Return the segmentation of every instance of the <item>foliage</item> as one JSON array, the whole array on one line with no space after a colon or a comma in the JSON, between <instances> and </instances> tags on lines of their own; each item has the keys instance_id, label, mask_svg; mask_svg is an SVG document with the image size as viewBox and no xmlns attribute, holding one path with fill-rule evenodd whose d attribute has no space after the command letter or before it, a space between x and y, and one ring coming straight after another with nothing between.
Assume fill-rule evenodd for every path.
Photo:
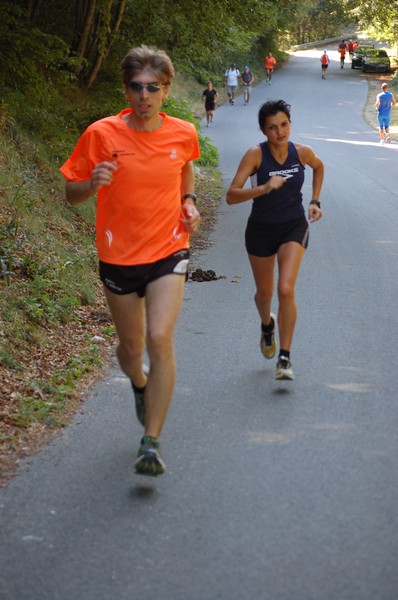
<instances>
[{"instance_id":1,"label":"foliage","mask_svg":"<svg viewBox=\"0 0 398 600\"><path fill-rule=\"evenodd\" d=\"M94 306L101 306L98 279L96 272L97 259L93 246L93 211L89 204L84 211L72 211L63 200L62 180L52 165L45 160L44 146L34 144L31 137L11 126L7 117L0 133L0 419L0 445L8 452L19 445L32 423L43 424L49 427L62 425L65 412L73 398L78 380L99 367L101 349L91 341L92 335L80 343L89 327L104 336L99 323L89 324L89 318Z\"/></svg>"},{"instance_id":2,"label":"foliage","mask_svg":"<svg viewBox=\"0 0 398 600\"><path fill-rule=\"evenodd\" d=\"M0 171L0 184L3 194L0 206L1 211L0 224L0 311L4 319L2 326L3 337L13 340L13 350L17 352L20 343L24 343L27 331L35 326L44 327L49 323L65 322L69 320L76 305L95 301L91 285L95 278L93 270L96 263L92 243L93 227L70 212L61 199L61 181L54 181L48 171L48 165L38 162L34 152L30 154L28 146L19 138L20 148L3 134L1 138L0 152L5 165ZM15 327L15 311L22 324L20 337L19 329Z\"/></svg>"},{"instance_id":3,"label":"foliage","mask_svg":"<svg viewBox=\"0 0 398 600\"><path fill-rule=\"evenodd\" d=\"M338 35L343 27L348 23L349 19L345 10L344 2L336 2L336 0L282 0L281 5L285 9L281 12L280 27L286 29L284 38L289 44L300 44L321 39L324 39Z\"/></svg>"},{"instance_id":4,"label":"foliage","mask_svg":"<svg viewBox=\"0 0 398 600\"><path fill-rule=\"evenodd\" d=\"M34 85L33 103L47 87L40 84L55 69L58 77L71 80L76 78L82 89L91 88L96 82L112 77L127 48L143 43L163 48L170 53L177 68L197 72L199 81L203 83L233 60L253 63L254 54L262 53L269 48L275 49L284 43L298 43L301 39L319 35L336 28L343 17L342 7L347 0L341 3L330 0L248 0L243 3L239 0L203 0L199 3L195 0L79 0L66 3L56 0L50 3L38 0L8 2L0 0L0 8L4 17L0 25L0 55L6 57L8 48L13 49L5 64L2 84L25 95L29 85ZM54 89L46 99L59 100ZM33 48L33 53L26 52L31 43ZM17 86L12 78L17 73ZM37 76L31 77L36 68ZM22 55L26 60L18 62Z\"/></svg>"},{"instance_id":5,"label":"foliage","mask_svg":"<svg viewBox=\"0 0 398 600\"><path fill-rule=\"evenodd\" d=\"M199 3L195 0L150 0L142 4L141 0L132 0L129 4L122 27L123 37L133 44L139 42L162 47L172 53L174 59L179 63L185 63L187 59L196 64L207 65L212 69L219 57L225 55L225 48L237 49L246 35L256 38L264 29L264 23L272 27L271 19L274 12L273 7L278 5L275 0L247 0L243 3L231 0L203 0Z\"/></svg>"},{"instance_id":6,"label":"foliage","mask_svg":"<svg viewBox=\"0 0 398 600\"><path fill-rule=\"evenodd\" d=\"M174 97L170 96L163 102L162 109L165 113L171 116L177 117L192 123L196 124L193 117L192 112L187 101L183 100L178 100Z\"/></svg>"},{"instance_id":7,"label":"foliage","mask_svg":"<svg viewBox=\"0 0 398 600\"><path fill-rule=\"evenodd\" d=\"M346 10L351 17L357 21L360 28L366 31L368 35L385 41L389 43L396 44L398 40L398 7L396 2L385 2L385 0L363 0L359 3L353 0L346 0Z\"/></svg>"},{"instance_id":8,"label":"foliage","mask_svg":"<svg viewBox=\"0 0 398 600\"><path fill-rule=\"evenodd\" d=\"M63 85L68 85L73 78L68 70L73 66L73 60L69 56L69 47L61 36L46 33L28 22L23 11L12 4L6 3L6 7L2 8L2 17L0 21L0 54L2 67L0 71L0 88L8 89L11 95L23 94L23 96L39 106L46 106L49 92L61 91ZM61 99L60 94L56 98Z\"/></svg>"},{"instance_id":9,"label":"foliage","mask_svg":"<svg viewBox=\"0 0 398 600\"><path fill-rule=\"evenodd\" d=\"M219 157L218 150L212 144L210 138L203 136L199 134L200 147L201 157L195 162L201 166L210 167L217 167L219 163Z\"/></svg>"}]
</instances>

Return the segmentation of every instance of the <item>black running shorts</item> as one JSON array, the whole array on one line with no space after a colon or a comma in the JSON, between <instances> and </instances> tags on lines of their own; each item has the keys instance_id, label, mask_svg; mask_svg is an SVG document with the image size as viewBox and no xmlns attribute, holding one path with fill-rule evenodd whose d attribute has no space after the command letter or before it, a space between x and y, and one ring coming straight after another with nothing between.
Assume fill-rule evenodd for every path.
<instances>
[{"instance_id":1,"label":"black running shorts","mask_svg":"<svg viewBox=\"0 0 398 600\"><path fill-rule=\"evenodd\" d=\"M123 295L131 293L137 293L139 297L145 297L146 285L165 275L174 274L183 275L187 278L188 265L190 254L189 250L184 249L154 263L126 266L115 265L99 261L99 270L100 278L106 288L112 292L119 295Z\"/></svg>"},{"instance_id":2,"label":"black running shorts","mask_svg":"<svg viewBox=\"0 0 398 600\"><path fill-rule=\"evenodd\" d=\"M304 215L298 219L283 223L274 223L272 224L259 222L249 218L245 233L245 243L248 254L259 257L267 257L276 254L280 246L288 242L295 241L303 247L307 249L309 237L309 225Z\"/></svg>"}]
</instances>

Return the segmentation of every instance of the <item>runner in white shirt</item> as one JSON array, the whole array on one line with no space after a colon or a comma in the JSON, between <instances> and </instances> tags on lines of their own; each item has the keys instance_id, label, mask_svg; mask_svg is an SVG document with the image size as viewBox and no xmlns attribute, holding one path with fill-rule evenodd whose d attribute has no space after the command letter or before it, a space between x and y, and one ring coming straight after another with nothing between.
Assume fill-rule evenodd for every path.
<instances>
[{"instance_id":1,"label":"runner in white shirt","mask_svg":"<svg viewBox=\"0 0 398 600\"><path fill-rule=\"evenodd\" d=\"M230 68L225 72L224 79L224 87L226 86L230 104L233 105L235 100L235 95L237 88L238 84L238 80L241 76L239 71L237 68L235 63L232 63Z\"/></svg>"}]
</instances>

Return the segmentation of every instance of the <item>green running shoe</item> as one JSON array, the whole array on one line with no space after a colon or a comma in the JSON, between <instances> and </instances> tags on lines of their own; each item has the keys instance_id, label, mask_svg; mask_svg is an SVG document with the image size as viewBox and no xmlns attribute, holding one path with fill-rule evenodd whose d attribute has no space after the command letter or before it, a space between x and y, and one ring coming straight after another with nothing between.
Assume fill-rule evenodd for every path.
<instances>
[{"instance_id":1,"label":"green running shoe","mask_svg":"<svg viewBox=\"0 0 398 600\"><path fill-rule=\"evenodd\" d=\"M137 458L135 462L135 471L139 474L153 476L157 476L165 472L165 468L166 468L160 453L159 440L150 436L144 436L141 441L141 445L138 451Z\"/></svg>"}]
</instances>

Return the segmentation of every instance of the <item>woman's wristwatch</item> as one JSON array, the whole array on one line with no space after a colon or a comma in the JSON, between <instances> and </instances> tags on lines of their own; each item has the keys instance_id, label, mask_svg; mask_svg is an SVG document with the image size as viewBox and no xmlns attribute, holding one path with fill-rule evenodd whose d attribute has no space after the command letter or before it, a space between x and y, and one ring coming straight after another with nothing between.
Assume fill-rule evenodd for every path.
<instances>
[{"instance_id":1,"label":"woman's wristwatch","mask_svg":"<svg viewBox=\"0 0 398 600\"><path fill-rule=\"evenodd\" d=\"M321 208L321 204L319 200L314 199L310 201L310 205L313 204L317 206L319 208Z\"/></svg>"}]
</instances>

